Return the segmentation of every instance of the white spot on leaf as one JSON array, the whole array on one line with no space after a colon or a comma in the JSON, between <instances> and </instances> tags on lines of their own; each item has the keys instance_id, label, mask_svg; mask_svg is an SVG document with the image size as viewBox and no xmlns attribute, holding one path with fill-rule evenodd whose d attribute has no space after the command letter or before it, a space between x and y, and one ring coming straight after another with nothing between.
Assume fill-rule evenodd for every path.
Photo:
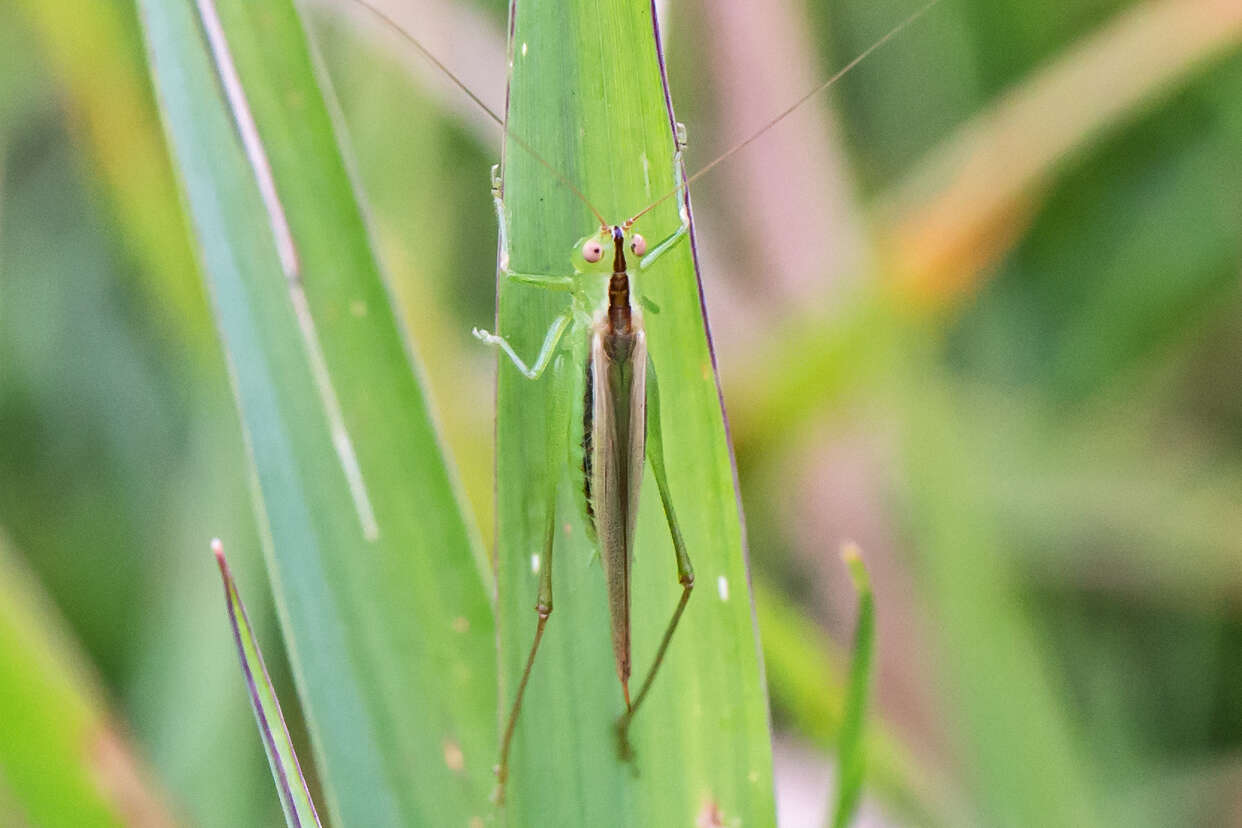
<instances>
[{"instance_id":1,"label":"white spot on leaf","mask_svg":"<svg viewBox=\"0 0 1242 828\"><path fill-rule=\"evenodd\" d=\"M717 582L718 593L721 601L728 601L729 597L729 586L727 578L723 575L719 575Z\"/></svg>"},{"instance_id":2,"label":"white spot on leaf","mask_svg":"<svg viewBox=\"0 0 1242 828\"><path fill-rule=\"evenodd\" d=\"M539 554L532 554L531 559L531 569L532 573L536 574L540 571L541 560Z\"/></svg>"}]
</instances>

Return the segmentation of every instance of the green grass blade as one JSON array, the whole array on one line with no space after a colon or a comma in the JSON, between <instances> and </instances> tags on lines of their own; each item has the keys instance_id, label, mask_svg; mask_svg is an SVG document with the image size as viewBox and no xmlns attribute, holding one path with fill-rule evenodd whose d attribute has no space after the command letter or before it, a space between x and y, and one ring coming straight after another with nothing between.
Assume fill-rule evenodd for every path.
<instances>
[{"instance_id":1,"label":"green grass blade","mask_svg":"<svg viewBox=\"0 0 1242 828\"><path fill-rule=\"evenodd\" d=\"M155 791L149 785L111 719L98 683L35 579L20 564L0 534L0 698L3 721L0 740L0 825L103 828L132 824L160 826L173 824Z\"/></svg>"},{"instance_id":2,"label":"green grass blade","mask_svg":"<svg viewBox=\"0 0 1242 828\"><path fill-rule=\"evenodd\" d=\"M875 619L874 600L867 571L856 546L848 544L841 554L859 599L854 646L847 697L838 738L838 775L837 798L832 821L833 828L844 828L852 819L860 800L865 772L865 759L864 724L868 705L874 657Z\"/></svg>"},{"instance_id":3,"label":"green grass blade","mask_svg":"<svg viewBox=\"0 0 1242 828\"><path fill-rule=\"evenodd\" d=\"M849 688L848 656L806 612L757 578L754 587L766 669L774 717L788 729L812 741L827 753L837 747ZM925 764L916 761L888 728L879 723L867 728L863 736L869 787L897 820L928 827L952 825L950 801L954 795L948 782Z\"/></svg>"},{"instance_id":4,"label":"green grass blade","mask_svg":"<svg viewBox=\"0 0 1242 828\"><path fill-rule=\"evenodd\" d=\"M215 539L212 544L224 586L228 614L252 706L286 819L290 828L321 825L297 757L273 686L238 590L229 568L221 542Z\"/></svg>"},{"instance_id":5,"label":"green grass blade","mask_svg":"<svg viewBox=\"0 0 1242 828\"><path fill-rule=\"evenodd\" d=\"M124 700L127 726L185 821L202 828L268 825L277 814L248 702L237 690L233 645L221 632L217 594L202 587L214 568L202 553L201 539L217 534L232 538L239 548L256 548L258 536L246 487L247 466L234 404L150 84L138 10L132 3L80 3L75 0L20 0L0 7L0 48L12 70L0 82L0 144L8 155L33 137L41 152L0 174L0 262L5 322L0 354L1 444L21 450L0 461L0 509L6 526L117 698ZM235 576L254 586L248 607L257 624L278 635L272 617L261 555L235 561ZM48 131L48 101L36 89L59 100L56 128ZM99 302L103 295L123 295L136 304ZM180 573L177 579L144 577L156 571ZM30 351L22 342L60 343ZM107 556L76 551L109 549Z\"/></svg>"},{"instance_id":6,"label":"green grass blade","mask_svg":"<svg viewBox=\"0 0 1242 828\"><path fill-rule=\"evenodd\" d=\"M156 90L233 372L236 395L250 450L278 605L332 823L371 826L466 824L485 809L495 740L495 675L492 622L475 543L462 514L409 353L391 309L297 14L288 1L220 3L220 18L284 209L296 257L296 271L283 270L269 218L203 36L203 24L193 2L141 2ZM347 441L357 466L343 460Z\"/></svg>"},{"instance_id":7,"label":"green grass blade","mask_svg":"<svg viewBox=\"0 0 1242 828\"><path fill-rule=\"evenodd\" d=\"M669 483L697 576L697 586L659 676L631 732L638 763L632 768L618 761L612 726L623 705L610 646L603 576L574 497L582 488L581 472L547 451L551 399L551 375L530 383L503 360L498 368L498 572L502 702L511 701L535 627L536 576L531 555L542 551L544 475L558 474L559 495L553 587L556 603L534 671L512 753L507 806L514 824L693 825L699 818L757 827L774 824L770 735L732 463L691 245L682 245L644 275L638 288L661 309L645 316L650 348L659 375ZM646 0L578 0L569 3L519 2L513 7L508 127L583 191L610 221L620 222L673 188L673 134L650 6ZM596 225L589 211L538 162L511 140L505 148L504 182L514 269L531 272L568 273L571 248ZM680 593L672 550L653 479L648 475L640 512L633 589L634 686L643 679ZM536 352L547 327L568 298L502 282L497 327L525 357ZM648 239L659 239L677 226L678 205L670 198L638 224Z\"/></svg>"},{"instance_id":8,"label":"green grass blade","mask_svg":"<svg viewBox=\"0 0 1242 828\"><path fill-rule=\"evenodd\" d=\"M920 575L938 626L943 678L957 717L951 724L960 729L973 759L973 781L987 824L1025 826L1102 824L1098 814L1099 796L1065 694L1022 594L1019 567L1006 550L994 520L978 507L987 484L972 471L969 460L975 434L963 424L969 421L960 410L962 395L952 393L948 373L931 359L938 337L928 325L914 324L896 331L900 344L892 353L893 393L906 411L902 439L910 481L911 532L919 547Z\"/></svg>"}]
</instances>

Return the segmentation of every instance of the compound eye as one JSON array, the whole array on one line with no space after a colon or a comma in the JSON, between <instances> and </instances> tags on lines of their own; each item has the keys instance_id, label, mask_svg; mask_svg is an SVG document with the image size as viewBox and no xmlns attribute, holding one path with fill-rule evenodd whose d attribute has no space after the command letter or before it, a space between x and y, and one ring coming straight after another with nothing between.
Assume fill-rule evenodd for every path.
<instances>
[{"instance_id":1,"label":"compound eye","mask_svg":"<svg viewBox=\"0 0 1242 828\"><path fill-rule=\"evenodd\" d=\"M647 247L645 238L639 234L634 234L631 241L631 248L634 254L640 256L645 254Z\"/></svg>"},{"instance_id":2,"label":"compound eye","mask_svg":"<svg viewBox=\"0 0 1242 828\"><path fill-rule=\"evenodd\" d=\"M596 240L592 239L585 242L581 249L582 257L589 263L599 262L603 255L603 246Z\"/></svg>"}]
</instances>

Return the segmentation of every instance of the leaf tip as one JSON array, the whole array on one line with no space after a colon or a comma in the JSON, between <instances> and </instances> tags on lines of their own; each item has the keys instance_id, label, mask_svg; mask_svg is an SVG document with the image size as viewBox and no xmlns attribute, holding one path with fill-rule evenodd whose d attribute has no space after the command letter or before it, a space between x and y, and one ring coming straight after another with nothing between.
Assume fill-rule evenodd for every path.
<instances>
[{"instance_id":1,"label":"leaf tip","mask_svg":"<svg viewBox=\"0 0 1242 828\"><path fill-rule=\"evenodd\" d=\"M226 559L222 542L219 538L213 538L210 543L210 548L215 558L222 575L226 581L230 579L228 564Z\"/></svg>"},{"instance_id":2,"label":"leaf tip","mask_svg":"<svg viewBox=\"0 0 1242 828\"><path fill-rule=\"evenodd\" d=\"M856 591L861 594L870 590L869 579L867 571L862 559L862 552L858 544L852 541L847 541L841 546L840 557L848 569Z\"/></svg>"}]
</instances>

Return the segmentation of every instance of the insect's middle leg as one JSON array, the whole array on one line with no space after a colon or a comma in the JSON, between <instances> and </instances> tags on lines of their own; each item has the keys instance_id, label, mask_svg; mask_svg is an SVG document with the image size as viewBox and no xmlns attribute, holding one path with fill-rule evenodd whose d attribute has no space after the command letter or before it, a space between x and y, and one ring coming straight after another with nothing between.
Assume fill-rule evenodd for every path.
<instances>
[{"instance_id":1,"label":"insect's middle leg","mask_svg":"<svg viewBox=\"0 0 1242 828\"><path fill-rule=\"evenodd\" d=\"M499 249L498 259L500 270L506 278L529 286L552 290L571 291L574 286L574 277L542 274L520 273L509 268L508 236L506 210L503 201L501 180L498 165L492 168L492 190L498 225ZM533 364L529 366L517 354L508 341L501 336L478 328L472 330L473 335L483 343L500 349L528 379L536 379L544 372L557 350L558 343L573 319L572 307L557 317L547 331L543 344Z\"/></svg>"},{"instance_id":2,"label":"insect's middle leg","mask_svg":"<svg viewBox=\"0 0 1242 828\"><path fill-rule=\"evenodd\" d=\"M550 363L557 350L561 338L573 319L573 309L571 308L556 317L546 334L544 341L533 365L528 367L505 338L475 327L472 332L476 339L490 346L499 348L525 377L532 380L538 379Z\"/></svg>"}]
</instances>

